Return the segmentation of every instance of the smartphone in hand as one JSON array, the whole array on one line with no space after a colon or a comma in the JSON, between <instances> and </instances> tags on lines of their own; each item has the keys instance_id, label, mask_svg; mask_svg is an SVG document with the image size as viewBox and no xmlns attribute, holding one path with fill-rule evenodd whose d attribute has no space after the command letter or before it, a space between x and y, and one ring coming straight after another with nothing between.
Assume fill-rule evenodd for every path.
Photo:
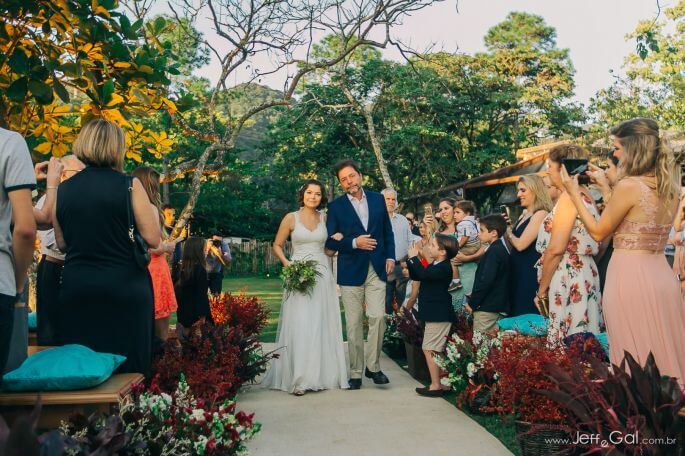
<instances>
[{"instance_id":1,"label":"smartphone in hand","mask_svg":"<svg viewBox=\"0 0 685 456\"><path fill-rule=\"evenodd\" d=\"M572 176L578 174L582 174L586 173L588 169L588 165L589 161L586 159L562 159L562 164L566 169L569 175Z\"/></svg>"}]
</instances>

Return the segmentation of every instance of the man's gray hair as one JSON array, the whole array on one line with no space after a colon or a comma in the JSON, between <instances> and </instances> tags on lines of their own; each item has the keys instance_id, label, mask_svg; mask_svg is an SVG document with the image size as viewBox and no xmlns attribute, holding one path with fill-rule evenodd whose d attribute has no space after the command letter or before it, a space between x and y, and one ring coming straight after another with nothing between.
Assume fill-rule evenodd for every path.
<instances>
[{"instance_id":1,"label":"man's gray hair","mask_svg":"<svg viewBox=\"0 0 685 456\"><path fill-rule=\"evenodd\" d=\"M396 199L397 199L398 195L396 190L393 189L388 187L388 188L383 189L381 192L381 194L385 195L385 194L390 192L394 194Z\"/></svg>"}]
</instances>

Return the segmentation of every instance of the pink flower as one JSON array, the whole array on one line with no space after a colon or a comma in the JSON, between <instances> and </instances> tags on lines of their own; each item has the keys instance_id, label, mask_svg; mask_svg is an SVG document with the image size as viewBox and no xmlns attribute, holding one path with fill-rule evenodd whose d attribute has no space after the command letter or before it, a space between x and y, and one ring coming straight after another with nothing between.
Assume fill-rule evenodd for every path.
<instances>
[{"instance_id":1,"label":"pink flower","mask_svg":"<svg viewBox=\"0 0 685 456\"><path fill-rule=\"evenodd\" d=\"M578 283L574 283L571 287L569 293L569 298L572 303L577 303L581 302L582 298L582 297L579 290L579 285Z\"/></svg>"}]
</instances>

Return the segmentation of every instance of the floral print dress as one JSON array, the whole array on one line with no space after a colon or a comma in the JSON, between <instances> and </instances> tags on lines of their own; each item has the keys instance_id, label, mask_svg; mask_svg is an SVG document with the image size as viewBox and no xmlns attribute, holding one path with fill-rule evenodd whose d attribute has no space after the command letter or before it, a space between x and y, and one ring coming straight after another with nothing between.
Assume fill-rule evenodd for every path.
<instances>
[{"instance_id":1,"label":"floral print dress","mask_svg":"<svg viewBox=\"0 0 685 456\"><path fill-rule=\"evenodd\" d=\"M549 322L547 338L549 345L557 346L567 336L582 332L599 333L604 327L601 309L601 296L598 270L593 258L598 252L599 244L589 234L579 217L577 217L572 230L566 250L552 278L549 288ZM552 228L556 206L545 218L540 228L535 249L541 254L545 251L550 242ZM595 207L585 194L582 201L593 216L598 219L599 215ZM538 282L541 278L543 257L536 264L538 272Z\"/></svg>"}]
</instances>

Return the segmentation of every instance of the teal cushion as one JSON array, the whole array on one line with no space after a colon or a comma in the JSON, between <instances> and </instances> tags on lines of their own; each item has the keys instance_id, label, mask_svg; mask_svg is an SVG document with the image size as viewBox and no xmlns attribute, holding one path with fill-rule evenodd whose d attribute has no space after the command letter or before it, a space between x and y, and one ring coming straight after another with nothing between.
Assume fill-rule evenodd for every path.
<instances>
[{"instance_id":1,"label":"teal cushion","mask_svg":"<svg viewBox=\"0 0 685 456\"><path fill-rule=\"evenodd\" d=\"M27 358L19 368L6 374L3 379L3 389L10 391L51 391L84 389L96 386L107 380L112 374L125 360L126 356L96 352L84 346L78 345L66 345L41 351Z\"/></svg>"},{"instance_id":2,"label":"teal cushion","mask_svg":"<svg viewBox=\"0 0 685 456\"><path fill-rule=\"evenodd\" d=\"M36 312L32 312L28 314L28 329L31 331L35 331L37 328L37 314Z\"/></svg>"},{"instance_id":3,"label":"teal cushion","mask_svg":"<svg viewBox=\"0 0 685 456\"><path fill-rule=\"evenodd\" d=\"M609 349L608 334L605 332L597 334L594 334L595 337L600 343L607 356L611 356L609 354Z\"/></svg>"},{"instance_id":4,"label":"teal cushion","mask_svg":"<svg viewBox=\"0 0 685 456\"><path fill-rule=\"evenodd\" d=\"M500 319L497 324L501 330L513 330L523 335L538 336L543 336L547 334L548 323L548 319L545 318L538 314L526 314L518 316Z\"/></svg>"}]
</instances>

